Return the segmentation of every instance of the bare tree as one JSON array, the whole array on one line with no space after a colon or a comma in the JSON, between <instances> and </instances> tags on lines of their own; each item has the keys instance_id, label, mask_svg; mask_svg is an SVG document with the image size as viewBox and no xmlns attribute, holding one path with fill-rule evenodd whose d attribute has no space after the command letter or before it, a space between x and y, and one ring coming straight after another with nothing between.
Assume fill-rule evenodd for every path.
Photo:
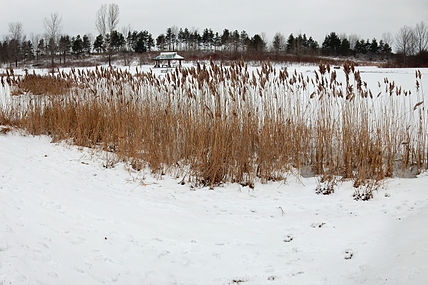
<instances>
[{"instance_id":1,"label":"bare tree","mask_svg":"<svg viewBox=\"0 0 428 285\"><path fill-rule=\"evenodd\" d=\"M119 21L119 6L114 3L108 5L104 4L98 9L96 16L96 27L99 33L105 41L107 48L109 65L111 65L111 58L112 48L110 42L110 38L113 31L117 28Z\"/></svg>"},{"instance_id":2,"label":"bare tree","mask_svg":"<svg viewBox=\"0 0 428 285\"><path fill-rule=\"evenodd\" d=\"M11 35L11 39L15 39L16 40L19 42L21 41L23 32L22 23L18 22L14 23L9 23L9 32Z\"/></svg>"},{"instance_id":3,"label":"bare tree","mask_svg":"<svg viewBox=\"0 0 428 285\"><path fill-rule=\"evenodd\" d=\"M61 23L62 19L59 15L58 13L52 13L49 18L45 18L44 21L44 25L46 34L48 39L54 38L53 39L56 41L61 30Z\"/></svg>"},{"instance_id":4,"label":"bare tree","mask_svg":"<svg viewBox=\"0 0 428 285\"><path fill-rule=\"evenodd\" d=\"M57 47L58 37L60 33L61 29L61 22L62 20L58 13L52 13L49 18L45 18L44 20L44 24L48 46L51 56L51 60L52 66L53 68L54 62L54 56L57 50Z\"/></svg>"},{"instance_id":5,"label":"bare tree","mask_svg":"<svg viewBox=\"0 0 428 285\"><path fill-rule=\"evenodd\" d=\"M131 47L129 40L128 42L128 35L130 35L132 31L132 29L131 25L128 25L121 28L121 32L125 37L126 41L125 46L125 51L123 54L124 64L125 66L129 65L129 51L133 50L132 49L132 45Z\"/></svg>"},{"instance_id":6,"label":"bare tree","mask_svg":"<svg viewBox=\"0 0 428 285\"><path fill-rule=\"evenodd\" d=\"M96 16L96 27L98 31L99 34L103 36L104 39L106 34L107 28L106 24L107 14L107 5L103 4L98 10Z\"/></svg>"},{"instance_id":7,"label":"bare tree","mask_svg":"<svg viewBox=\"0 0 428 285\"><path fill-rule=\"evenodd\" d=\"M110 35L112 31L116 29L119 22L119 8L118 4L112 3L113 4L109 4L108 9L107 21L107 25Z\"/></svg>"},{"instance_id":8,"label":"bare tree","mask_svg":"<svg viewBox=\"0 0 428 285\"><path fill-rule=\"evenodd\" d=\"M350 44L350 49L354 49L357 42L358 41L360 40L360 36L356 34L350 34L347 38Z\"/></svg>"},{"instance_id":9,"label":"bare tree","mask_svg":"<svg viewBox=\"0 0 428 285\"><path fill-rule=\"evenodd\" d=\"M421 23L417 24L414 31L416 43L416 50L418 53L422 53L422 52L427 50L428 46L428 29L427 25L423 22L419 22Z\"/></svg>"},{"instance_id":10,"label":"bare tree","mask_svg":"<svg viewBox=\"0 0 428 285\"><path fill-rule=\"evenodd\" d=\"M284 35L278 32L278 33L275 34L272 43L272 47L274 51L278 53L279 52L283 50L285 46L285 39Z\"/></svg>"},{"instance_id":11,"label":"bare tree","mask_svg":"<svg viewBox=\"0 0 428 285\"><path fill-rule=\"evenodd\" d=\"M20 56L21 47L23 30L22 25L22 23L18 22L14 23L9 23L10 43L9 41L10 54L12 58L13 56L15 63L15 67L17 67Z\"/></svg>"},{"instance_id":12,"label":"bare tree","mask_svg":"<svg viewBox=\"0 0 428 285\"><path fill-rule=\"evenodd\" d=\"M415 44L416 46L415 35L413 29L407 26L403 26L397 34L396 37L396 47L397 51L403 55L403 59L404 65L406 62L406 57L410 55L413 55L415 51Z\"/></svg>"},{"instance_id":13,"label":"bare tree","mask_svg":"<svg viewBox=\"0 0 428 285\"><path fill-rule=\"evenodd\" d=\"M387 44L391 47L392 47L394 43L394 39L393 35L389 32L387 32L382 34L382 41L386 44Z\"/></svg>"}]
</instances>

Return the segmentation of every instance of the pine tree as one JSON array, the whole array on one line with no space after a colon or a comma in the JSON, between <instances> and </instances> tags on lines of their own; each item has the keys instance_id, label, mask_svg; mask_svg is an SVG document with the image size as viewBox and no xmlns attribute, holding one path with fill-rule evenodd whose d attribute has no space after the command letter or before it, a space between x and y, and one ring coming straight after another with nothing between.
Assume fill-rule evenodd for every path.
<instances>
[{"instance_id":1,"label":"pine tree","mask_svg":"<svg viewBox=\"0 0 428 285\"><path fill-rule=\"evenodd\" d=\"M262 39L260 35L256 34L251 38L250 44L251 48L258 52L261 52L265 50L266 44L263 39Z\"/></svg>"},{"instance_id":2,"label":"pine tree","mask_svg":"<svg viewBox=\"0 0 428 285\"><path fill-rule=\"evenodd\" d=\"M24 40L22 43L22 54L25 60L30 60L34 58L34 53L33 44L30 40L26 41Z\"/></svg>"},{"instance_id":3,"label":"pine tree","mask_svg":"<svg viewBox=\"0 0 428 285\"><path fill-rule=\"evenodd\" d=\"M231 38L231 39L234 49L235 52L238 51L239 46L240 42L240 35L238 31L236 30L232 33Z\"/></svg>"},{"instance_id":4,"label":"pine tree","mask_svg":"<svg viewBox=\"0 0 428 285\"><path fill-rule=\"evenodd\" d=\"M378 54L378 44L375 38L374 38L371 43L370 46L369 51L374 55Z\"/></svg>"},{"instance_id":5,"label":"pine tree","mask_svg":"<svg viewBox=\"0 0 428 285\"><path fill-rule=\"evenodd\" d=\"M88 35L84 35L82 39L83 41L83 51L88 54L90 54L91 50L91 43L89 38Z\"/></svg>"},{"instance_id":6,"label":"pine tree","mask_svg":"<svg viewBox=\"0 0 428 285\"><path fill-rule=\"evenodd\" d=\"M295 39L292 33L291 33L288 38L287 41L287 52L290 53L295 53L296 47Z\"/></svg>"},{"instance_id":7,"label":"pine tree","mask_svg":"<svg viewBox=\"0 0 428 285\"><path fill-rule=\"evenodd\" d=\"M166 39L164 34L160 34L157 38L156 41L156 45L158 49L163 51L164 50L165 50L166 43Z\"/></svg>"},{"instance_id":8,"label":"pine tree","mask_svg":"<svg viewBox=\"0 0 428 285\"><path fill-rule=\"evenodd\" d=\"M101 34L97 36L94 42L93 47L98 53L105 52L105 45L103 36Z\"/></svg>"},{"instance_id":9,"label":"pine tree","mask_svg":"<svg viewBox=\"0 0 428 285\"><path fill-rule=\"evenodd\" d=\"M340 55L347 56L351 53L350 44L349 40L347 38L343 38L341 41L341 43L340 47L338 51Z\"/></svg>"},{"instance_id":10,"label":"pine tree","mask_svg":"<svg viewBox=\"0 0 428 285\"><path fill-rule=\"evenodd\" d=\"M322 45L323 52L326 54L331 55L337 55L341 46L341 41L340 39L335 32L333 32L326 36Z\"/></svg>"},{"instance_id":11,"label":"pine tree","mask_svg":"<svg viewBox=\"0 0 428 285\"><path fill-rule=\"evenodd\" d=\"M142 53L147 51L147 47L146 49L144 38L140 36L137 40L134 47L134 51L138 53Z\"/></svg>"},{"instance_id":12,"label":"pine tree","mask_svg":"<svg viewBox=\"0 0 428 285\"><path fill-rule=\"evenodd\" d=\"M244 29L240 34L240 45L242 50L245 51L250 44L251 46L251 41L246 31Z\"/></svg>"},{"instance_id":13,"label":"pine tree","mask_svg":"<svg viewBox=\"0 0 428 285\"><path fill-rule=\"evenodd\" d=\"M44 55L45 53L46 48L45 44L44 39L40 39L37 45L36 52L36 60L40 59L39 58L39 55Z\"/></svg>"},{"instance_id":14,"label":"pine tree","mask_svg":"<svg viewBox=\"0 0 428 285\"><path fill-rule=\"evenodd\" d=\"M112 50L119 51L125 44L125 39L123 35L119 32L115 30L111 32L110 37L110 46Z\"/></svg>"},{"instance_id":15,"label":"pine tree","mask_svg":"<svg viewBox=\"0 0 428 285\"><path fill-rule=\"evenodd\" d=\"M63 60L65 64L66 56L69 53L72 46L71 40L70 39L68 35L64 35L66 36L61 36L59 42L59 48L60 52L63 56Z\"/></svg>"},{"instance_id":16,"label":"pine tree","mask_svg":"<svg viewBox=\"0 0 428 285\"><path fill-rule=\"evenodd\" d=\"M80 36L78 34L76 38L72 38L72 50L75 55L78 56L83 52L83 42Z\"/></svg>"},{"instance_id":17,"label":"pine tree","mask_svg":"<svg viewBox=\"0 0 428 285\"><path fill-rule=\"evenodd\" d=\"M229 30L224 28L223 33L221 36L221 42L223 47L224 45L224 48L228 49L229 47L230 40L231 36Z\"/></svg>"}]
</instances>

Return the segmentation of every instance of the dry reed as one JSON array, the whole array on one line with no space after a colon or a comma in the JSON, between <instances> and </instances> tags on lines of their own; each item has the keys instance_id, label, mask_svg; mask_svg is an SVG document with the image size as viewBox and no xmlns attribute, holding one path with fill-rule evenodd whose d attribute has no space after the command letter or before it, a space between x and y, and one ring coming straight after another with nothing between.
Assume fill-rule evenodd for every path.
<instances>
[{"instance_id":1,"label":"dry reed","mask_svg":"<svg viewBox=\"0 0 428 285\"><path fill-rule=\"evenodd\" d=\"M285 69L276 69L269 63L263 63L260 69L251 69L240 60L229 67L212 63L177 69L163 76L137 70L133 75L129 71L104 68L92 70L72 70L68 73L60 72L55 76L27 75L19 79L11 73L1 77L2 86L12 86L12 90L26 91L47 96L12 97L10 104L0 110L0 123L20 127L34 134L48 134L56 141L70 139L77 145L103 149L112 152L138 170L148 166L153 172L163 174L174 169L189 181L201 185L213 186L226 182L234 182L252 186L258 178L263 182L284 179L291 169L297 169L303 175L321 175L323 181L330 181L327 187L334 187L338 176L354 180L354 186L368 185L362 198L370 196L371 183L393 176L419 172L428 166L426 113L420 90L421 72L415 74L419 90L413 94L403 90L387 79L379 83L380 93L370 90L352 63L346 62L343 69L346 81L342 83L337 80L337 71L321 63L314 79L296 72L290 73ZM319 192L332 192L330 188Z\"/></svg>"}]
</instances>

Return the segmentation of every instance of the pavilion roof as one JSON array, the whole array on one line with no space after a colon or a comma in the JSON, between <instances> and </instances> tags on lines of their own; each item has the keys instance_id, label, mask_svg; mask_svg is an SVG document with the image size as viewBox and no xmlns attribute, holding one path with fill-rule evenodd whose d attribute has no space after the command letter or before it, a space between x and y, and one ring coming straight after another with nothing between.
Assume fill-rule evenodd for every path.
<instances>
[{"instance_id":1,"label":"pavilion roof","mask_svg":"<svg viewBox=\"0 0 428 285\"><path fill-rule=\"evenodd\" d=\"M177 54L177 52L161 52L159 55L154 58L154 60L180 60L185 58Z\"/></svg>"}]
</instances>

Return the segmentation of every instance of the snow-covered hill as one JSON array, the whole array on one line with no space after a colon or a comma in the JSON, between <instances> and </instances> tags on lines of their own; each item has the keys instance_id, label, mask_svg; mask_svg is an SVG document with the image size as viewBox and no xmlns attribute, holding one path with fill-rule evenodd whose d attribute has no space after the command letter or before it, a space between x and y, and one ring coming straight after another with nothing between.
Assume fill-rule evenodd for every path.
<instances>
[{"instance_id":1,"label":"snow-covered hill","mask_svg":"<svg viewBox=\"0 0 428 285\"><path fill-rule=\"evenodd\" d=\"M218 284L428 284L426 265L428 258L428 175L423 174L416 179L389 179L370 201L354 201L351 182L342 183L336 192L328 196L315 195L316 178L290 178L286 183L256 184L255 190L235 184L214 188L191 189L188 185L180 185L178 180L168 177L160 179L130 171L120 164L113 168L104 168L102 156L64 144L51 144L49 138L25 136L16 131L0 136L0 284Z\"/></svg>"}]
</instances>

